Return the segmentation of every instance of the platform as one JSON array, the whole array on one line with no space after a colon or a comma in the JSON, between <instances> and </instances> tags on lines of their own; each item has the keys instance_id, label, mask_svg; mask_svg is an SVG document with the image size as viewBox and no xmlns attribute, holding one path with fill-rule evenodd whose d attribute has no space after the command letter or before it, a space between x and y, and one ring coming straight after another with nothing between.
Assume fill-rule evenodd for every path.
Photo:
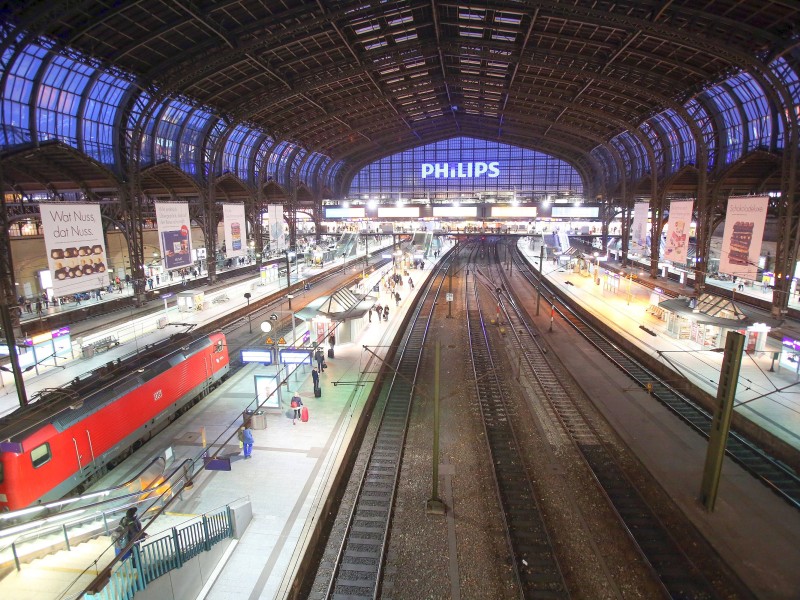
<instances>
[{"instance_id":1,"label":"platform","mask_svg":"<svg viewBox=\"0 0 800 600\"><path fill-rule=\"evenodd\" d=\"M597 285L592 277L584 277L546 260L543 269L546 279L591 312L643 350L713 396L716 392L723 355L689 340L680 340L667 333L666 323L647 312L651 302L652 289L624 278L617 292L605 290L603 285ZM800 374L779 367L777 360L773 367L773 353L781 351L781 340L769 337L765 351L745 355L742 361L739 385L737 389L735 410L796 449L800 451ZM532 265L538 266L540 253L538 241L533 249L525 239L517 244ZM692 295L691 288L684 288L676 282L659 278L657 286L681 294ZM774 333L800 337L800 325L786 320ZM770 316L748 307L746 311L767 322ZM654 336L641 329L642 325L654 332ZM640 269L635 269L636 274L641 276Z\"/></svg>"},{"instance_id":2,"label":"platform","mask_svg":"<svg viewBox=\"0 0 800 600\"><path fill-rule=\"evenodd\" d=\"M252 503L253 519L241 539L229 547L224 566L206 598L272 598L283 595L290 585L314 524L340 464L342 454L369 394L380 364L363 346L381 356L385 355L421 283L430 271L409 270L417 285L413 294L406 283L402 290L399 306L380 285L377 302L390 305L389 321L370 320L354 343L336 343L334 359L326 359L328 367L320 377L322 398L314 398L309 367L300 367L282 393L283 404L280 408L266 409L266 428L253 431L255 443L251 459L245 460L234 437L221 454L231 459L231 471L204 471L170 508L169 526L245 497ZM135 472L153 456L171 448L174 454L173 464L202 452L203 440L213 441L218 435L235 430L242 422L242 413L255 397L254 374L274 374L275 367L252 363L242 368L189 412L151 440L93 488L98 490L128 472ZM289 391L298 391L310 413L310 420L305 423L287 418ZM158 580L136 595L137 599L164 598ZM14 592L0 584L0 593L14 598ZM155 531L163 529L158 521L152 524ZM24 567L19 580L26 586ZM48 597L43 589L39 598Z\"/></svg>"}]
</instances>

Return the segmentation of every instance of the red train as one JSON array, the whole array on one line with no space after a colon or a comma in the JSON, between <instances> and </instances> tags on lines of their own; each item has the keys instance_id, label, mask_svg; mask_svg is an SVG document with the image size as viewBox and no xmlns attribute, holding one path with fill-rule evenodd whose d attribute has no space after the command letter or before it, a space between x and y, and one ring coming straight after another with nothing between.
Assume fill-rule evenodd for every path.
<instances>
[{"instance_id":1,"label":"red train","mask_svg":"<svg viewBox=\"0 0 800 600\"><path fill-rule=\"evenodd\" d=\"M184 344L180 349L167 353L162 345L120 364L112 363L92 373L89 378L74 381L72 385L50 392L35 403L0 419L0 510L14 510L60 498L93 480L164 427L178 414L220 382L229 371L229 356L224 333L216 332Z\"/></svg>"}]
</instances>

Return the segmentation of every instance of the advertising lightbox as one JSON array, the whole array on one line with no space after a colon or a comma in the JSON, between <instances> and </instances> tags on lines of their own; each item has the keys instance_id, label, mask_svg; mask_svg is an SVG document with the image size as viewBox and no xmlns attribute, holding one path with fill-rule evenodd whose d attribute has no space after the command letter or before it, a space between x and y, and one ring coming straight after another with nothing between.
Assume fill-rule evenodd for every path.
<instances>
[{"instance_id":1,"label":"advertising lightbox","mask_svg":"<svg viewBox=\"0 0 800 600\"><path fill-rule=\"evenodd\" d=\"M571 206L552 206L551 212L551 216L555 218L599 218L599 207L587 207L581 206L577 207Z\"/></svg>"},{"instance_id":2,"label":"advertising lightbox","mask_svg":"<svg viewBox=\"0 0 800 600\"><path fill-rule=\"evenodd\" d=\"M360 218L365 218L365 209L361 207L359 208L325 208L325 219L331 219Z\"/></svg>"},{"instance_id":3,"label":"advertising lightbox","mask_svg":"<svg viewBox=\"0 0 800 600\"><path fill-rule=\"evenodd\" d=\"M498 218L535 218L537 215L537 207L524 207L502 206L491 206L491 216Z\"/></svg>"},{"instance_id":4,"label":"advertising lightbox","mask_svg":"<svg viewBox=\"0 0 800 600\"><path fill-rule=\"evenodd\" d=\"M477 215L477 207L433 207L433 217L454 217L475 218Z\"/></svg>"},{"instance_id":5,"label":"advertising lightbox","mask_svg":"<svg viewBox=\"0 0 800 600\"><path fill-rule=\"evenodd\" d=\"M383 207L378 207L378 218L411 218L415 219L419 218L419 207L405 207L401 208Z\"/></svg>"}]
</instances>

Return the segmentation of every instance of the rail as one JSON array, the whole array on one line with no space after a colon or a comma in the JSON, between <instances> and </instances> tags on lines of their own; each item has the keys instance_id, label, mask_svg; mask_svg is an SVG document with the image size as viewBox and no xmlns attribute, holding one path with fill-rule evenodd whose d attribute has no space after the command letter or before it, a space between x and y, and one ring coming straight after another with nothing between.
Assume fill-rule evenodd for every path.
<instances>
[{"instance_id":1,"label":"rail","mask_svg":"<svg viewBox=\"0 0 800 600\"><path fill-rule=\"evenodd\" d=\"M390 524L412 399L423 346L439 293L444 282L446 270L453 257L449 255L437 268L417 302L399 346L400 350L389 364L393 375L381 392L385 399L382 411L372 416L379 421L378 431L356 494L356 499L348 518L344 536L325 597L330 598L375 598L379 593L384 557L388 542Z\"/></svg>"},{"instance_id":2,"label":"rail","mask_svg":"<svg viewBox=\"0 0 800 600\"><path fill-rule=\"evenodd\" d=\"M481 309L475 275L466 276L467 323L475 386L488 448L492 464L496 493L502 509L507 542L512 556L514 573L523 598L569 598L569 593L537 499L537 495L528 473L522 453L509 417L505 399L511 393L499 376L492 357L490 343Z\"/></svg>"},{"instance_id":3,"label":"rail","mask_svg":"<svg viewBox=\"0 0 800 600\"><path fill-rule=\"evenodd\" d=\"M611 362L639 386L644 389L698 433L708 439L713 416L691 399L677 390L621 348L591 324L569 305L556 288L547 284L546 280L539 281L531 272L536 268L525 259L515 245L513 255L518 271L533 287L541 290L551 299L555 311ZM784 463L772 457L755 443L739 432L731 429L725 452L743 468L796 509L800 509L800 476Z\"/></svg>"}]
</instances>

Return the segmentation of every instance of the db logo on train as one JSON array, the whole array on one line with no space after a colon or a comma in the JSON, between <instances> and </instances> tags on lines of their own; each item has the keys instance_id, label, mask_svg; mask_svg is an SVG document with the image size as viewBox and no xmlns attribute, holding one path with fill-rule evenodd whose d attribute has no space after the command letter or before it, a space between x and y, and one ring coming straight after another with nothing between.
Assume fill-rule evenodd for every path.
<instances>
[{"instance_id":1,"label":"db logo on train","mask_svg":"<svg viewBox=\"0 0 800 600\"><path fill-rule=\"evenodd\" d=\"M154 401L157 401L161 399L163 395L163 393L161 389L160 389L155 392L154 391L153 397Z\"/></svg>"}]
</instances>

